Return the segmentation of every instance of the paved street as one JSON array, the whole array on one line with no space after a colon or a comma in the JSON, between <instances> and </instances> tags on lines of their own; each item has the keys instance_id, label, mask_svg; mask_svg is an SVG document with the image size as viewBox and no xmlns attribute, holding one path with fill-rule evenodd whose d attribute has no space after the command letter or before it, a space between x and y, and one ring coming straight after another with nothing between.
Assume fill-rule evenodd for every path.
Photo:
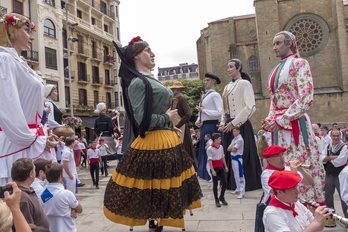
<instances>
[{"instance_id":1,"label":"paved street","mask_svg":"<svg viewBox=\"0 0 348 232\"><path fill-rule=\"evenodd\" d=\"M187 214L185 216L186 231L209 232L254 232L254 226L255 208L262 194L261 190L250 191L246 193L245 199L236 199L237 195L232 195L230 190L226 192L226 199L229 205L218 208L215 205L212 189L212 184L204 180L200 179L200 183L204 196L202 200L202 208L193 210L194 216ZM129 227L114 223L105 218L102 210L103 200L103 196L106 184L110 177L100 176L100 189L95 189L90 178L90 174L86 168L82 168L78 175L82 182L86 184L84 187L80 187L77 197L83 207L83 213L79 215L76 221L78 231L83 232L96 232L105 231L124 232L129 231ZM148 225L142 226L134 227L134 232L148 232ZM337 224L337 228L325 228L324 231L335 231L339 232L348 231ZM182 229L170 227L165 227L163 232L178 232ZM338 206L337 213L343 216L338 199L337 193L335 199L335 205ZM110 161L109 173L111 174L118 161Z\"/></svg>"}]
</instances>

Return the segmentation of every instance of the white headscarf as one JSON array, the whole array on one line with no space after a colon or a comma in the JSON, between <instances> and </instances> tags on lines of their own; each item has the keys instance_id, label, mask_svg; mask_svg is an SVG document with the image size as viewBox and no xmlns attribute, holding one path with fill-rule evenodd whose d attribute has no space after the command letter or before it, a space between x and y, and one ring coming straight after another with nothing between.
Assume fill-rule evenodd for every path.
<instances>
[{"instance_id":1,"label":"white headscarf","mask_svg":"<svg viewBox=\"0 0 348 232\"><path fill-rule=\"evenodd\" d=\"M101 102L97 104L96 108L97 109L93 112L98 113L100 114L105 108L106 110L106 104L102 102Z\"/></svg>"},{"instance_id":2,"label":"white headscarf","mask_svg":"<svg viewBox=\"0 0 348 232\"><path fill-rule=\"evenodd\" d=\"M47 98L51 93L52 92L53 88L56 88L56 85L48 84L46 84L45 89L45 98Z\"/></svg>"}]
</instances>

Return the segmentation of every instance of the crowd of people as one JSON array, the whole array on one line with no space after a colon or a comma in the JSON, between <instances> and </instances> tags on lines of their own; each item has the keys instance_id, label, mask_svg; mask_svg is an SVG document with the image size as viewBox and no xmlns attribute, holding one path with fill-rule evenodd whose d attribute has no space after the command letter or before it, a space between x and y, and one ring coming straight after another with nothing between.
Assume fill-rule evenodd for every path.
<instances>
[{"instance_id":1,"label":"crowd of people","mask_svg":"<svg viewBox=\"0 0 348 232\"><path fill-rule=\"evenodd\" d=\"M77 187L83 187L77 174L80 168L89 168L93 186L99 190L99 174L108 176L108 156L112 155L120 159L105 189L103 212L112 221L133 227L149 223L149 228L159 232L166 226L185 228L184 211L201 207L202 192L197 177L213 182L214 199L216 207L226 206L225 191L230 188L239 200L245 197L247 191L263 188L266 207L263 218L266 231L317 231L323 229L325 217L331 214L325 208L334 208L333 197L336 188L339 194L343 211L347 218L348 188L348 148L348 129L340 130L335 123L332 129L312 123L306 112L313 103L313 85L309 63L299 55L295 36L287 31L278 32L273 39L273 50L281 60L271 72L268 82L270 97L269 115L261 121L261 131L256 135L249 119L257 109L250 77L243 70L243 63L235 57L227 62L227 73L231 80L224 88L221 95L215 89L222 81L214 74L206 73L204 80L206 91L195 109L190 109L183 92L188 88L178 81L168 88L151 75L155 56L148 43L136 36L124 47L115 46L121 60L120 74L127 118L124 132L119 126L115 109L109 117L105 103L101 102L96 105L95 140L88 142L84 136L77 136L61 122L63 114L54 102L58 97L57 86L49 84L44 85L42 79L20 56L21 52L30 48L36 25L23 15L11 13L0 19L0 96L1 100L0 157L0 185L12 187L12 191L4 193L4 202L0 201L0 218L3 222L0 231L8 231L13 226L18 231L76 231L74 219L83 208L76 198ZM191 117L191 110L197 110L198 114L195 124L199 129L190 129L188 123ZM298 197L313 200L307 209L298 201Z\"/></svg>"}]
</instances>

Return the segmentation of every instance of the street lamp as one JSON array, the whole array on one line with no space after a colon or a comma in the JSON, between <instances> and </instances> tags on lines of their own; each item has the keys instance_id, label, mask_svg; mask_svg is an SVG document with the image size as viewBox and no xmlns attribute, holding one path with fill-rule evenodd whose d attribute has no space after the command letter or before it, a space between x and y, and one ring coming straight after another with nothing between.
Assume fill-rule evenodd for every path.
<instances>
[{"instance_id":1,"label":"street lamp","mask_svg":"<svg viewBox=\"0 0 348 232\"><path fill-rule=\"evenodd\" d=\"M68 58L68 69L69 87L69 93L70 109L70 113L72 117L74 116L73 109L72 89L71 76L71 70L70 53L70 45L69 41L75 42L79 40L78 39L71 36L69 36L69 25L74 26L78 25L78 23L74 22L69 22L68 11L70 6L69 5L68 0L66 0L65 4L66 14L66 32L67 42Z\"/></svg>"}]
</instances>

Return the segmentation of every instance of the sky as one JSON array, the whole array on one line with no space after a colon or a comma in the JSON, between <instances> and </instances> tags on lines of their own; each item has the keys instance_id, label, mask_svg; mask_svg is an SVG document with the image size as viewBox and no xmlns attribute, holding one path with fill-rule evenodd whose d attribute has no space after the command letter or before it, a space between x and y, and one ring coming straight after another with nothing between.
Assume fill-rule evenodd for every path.
<instances>
[{"instance_id":1,"label":"sky","mask_svg":"<svg viewBox=\"0 0 348 232\"><path fill-rule=\"evenodd\" d=\"M141 36L143 40L147 41L155 55L155 60L156 66L153 73L157 74L158 67L165 67L176 66L180 63L197 63L196 41L199 39L201 30L207 27L210 22L230 17L256 13L253 4L254 0L175 0L120 0L119 10L121 43L124 47L134 36Z\"/></svg>"}]
</instances>

